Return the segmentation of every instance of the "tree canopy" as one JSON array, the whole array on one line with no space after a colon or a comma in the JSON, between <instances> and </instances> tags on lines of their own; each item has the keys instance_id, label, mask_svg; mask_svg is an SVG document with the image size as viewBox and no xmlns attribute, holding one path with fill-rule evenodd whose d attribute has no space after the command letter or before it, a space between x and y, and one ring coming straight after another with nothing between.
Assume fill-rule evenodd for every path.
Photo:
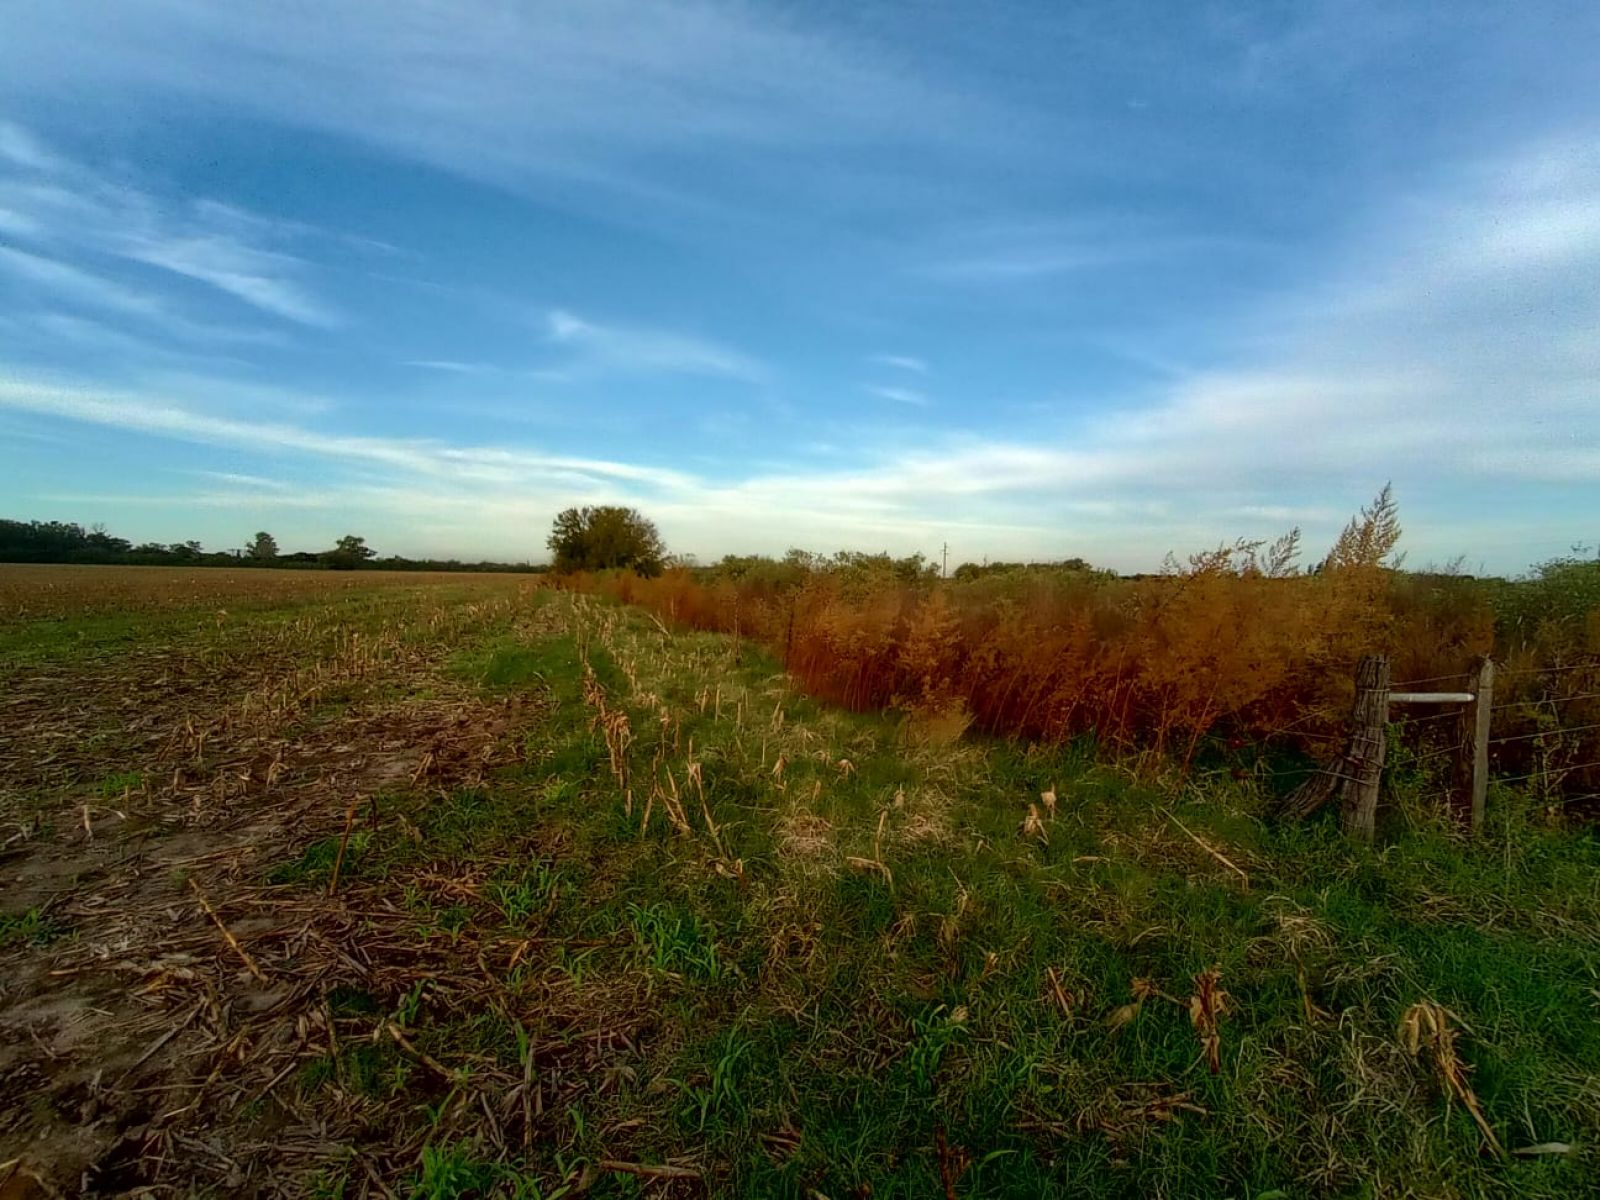
<instances>
[{"instance_id":1,"label":"tree canopy","mask_svg":"<svg viewBox=\"0 0 1600 1200\"><path fill-rule=\"evenodd\" d=\"M337 569L353 569L362 565L369 559L375 557L375 551L367 546L364 538L356 535L346 535L339 538L334 549L324 553L321 557L326 564Z\"/></svg>"},{"instance_id":2,"label":"tree canopy","mask_svg":"<svg viewBox=\"0 0 1600 1200\"><path fill-rule=\"evenodd\" d=\"M606 505L566 509L556 517L547 544L554 557L553 568L559 572L630 568L640 575L651 576L661 573L665 557L665 548L655 524L633 507Z\"/></svg>"}]
</instances>

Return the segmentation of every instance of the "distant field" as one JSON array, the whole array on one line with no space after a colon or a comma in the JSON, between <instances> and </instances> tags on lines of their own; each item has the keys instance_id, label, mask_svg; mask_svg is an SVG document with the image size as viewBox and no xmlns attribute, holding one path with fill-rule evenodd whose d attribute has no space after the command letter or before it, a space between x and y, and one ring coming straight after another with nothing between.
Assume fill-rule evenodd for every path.
<instances>
[{"instance_id":1,"label":"distant field","mask_svg":"<svg viewBox=\"0 0 1600 1200\"><path fill-rule=\"evenodd\" d=\"M1107 759L1086 741L1031 747L977 737L939 719L849 712L800 696L773 659L734 637L671 630L645 614L514 577L0 567L0 592L52 597L5 624L0 655L0 1183L7 1197L78 1192L355 1196L1097 1197L1570 1197L1600 1190L1600 840L1547 821L1538 799L1497 784L1485 838L1470 844L1426 797L1427 776L1401 762L1390 778L1384 844L1368 849L1343 839L1331 814L1301 826L1270 820L1275 780L1247 750L1190 770Z\"/></svg>"},{"instance_id":2,"label":"distant field","mask_svg":"<svg viewBox=\"0 0 1600 1200\"><path fill-rule=\"evenodd\" d=\"M0 564L0 622L114 613L173 610L232 605L258 606L309 600L374 589L449 583L505 588L528 582L529 576L443 572L408 572L107 566Z\"/></svg>"}]
</instances>

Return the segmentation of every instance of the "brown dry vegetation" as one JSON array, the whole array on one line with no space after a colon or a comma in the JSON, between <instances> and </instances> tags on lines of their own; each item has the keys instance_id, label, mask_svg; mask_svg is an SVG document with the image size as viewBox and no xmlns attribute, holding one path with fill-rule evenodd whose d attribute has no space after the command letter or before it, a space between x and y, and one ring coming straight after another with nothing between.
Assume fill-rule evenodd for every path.
<instances>
[{"instance_id":1,"label":"brown dry vegetation","mask_svg":"<svg viewBox=\"0 0 1600 1200\"><path fill-rule=\"evenodd\" d=\"M1326 758L1349 718L1356 662L1365 654L1387 654L1396 684L1417 680L1433 690L1461 689L1477 659L1491 654L1501 663L1494 728L1497 770L1537 777L1553 799L1600 792L1600 563L1552 564L1582 578L1509 583L1446 573L1412 573L1387 565L1400 533L1387 492L1353 522L1316 572L1296 569L1297 534L1270 546L1246 542L1170 564L1160 575L1126 579L1091 570L1019 570L963 581L945 581L886 560L795 559L639 577L629 572L565 575L560 584L641 606L682 627L712 630L756 641L776 654L808 694L858 710L900 709L924 722L1058 743L1088 734L1105 750L1191 764L1206 739L1291 747ZM1441 753L1461 732L1450 716L1396 712L1406 748L1425 755Z\"/></svg>"}]
</instances>

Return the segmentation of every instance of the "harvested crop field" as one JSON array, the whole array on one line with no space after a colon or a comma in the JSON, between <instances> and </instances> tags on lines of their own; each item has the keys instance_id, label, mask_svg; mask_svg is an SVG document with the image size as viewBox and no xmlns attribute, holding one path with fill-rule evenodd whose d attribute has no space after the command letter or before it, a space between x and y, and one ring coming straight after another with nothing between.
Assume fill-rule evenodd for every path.
<instances>
[{"instance_id":1,"label":"harvested crop field","mask_svg":"<svg viewBox=\"0 0 1600 1200\"><path fill-rule=\"evenodd\" d=\"M1270 819L1274 785L1243 756L1179 773L1106 761L1087 743L1035 748L880 715L843 712L797 696L776 663L727 636L670 631L655 618L519 576L0 567L0 1196L228 1194L336 1197L609 1196L1573 1196L1600 1188L1600 844L1589 829L1551 824L1538 804L1497 786L1486 836L1473 844L1393 779L1390 800L1406 817L1375 849L1346 841L1331 818L1287 827Z\"/></svg>"}]
</instances>

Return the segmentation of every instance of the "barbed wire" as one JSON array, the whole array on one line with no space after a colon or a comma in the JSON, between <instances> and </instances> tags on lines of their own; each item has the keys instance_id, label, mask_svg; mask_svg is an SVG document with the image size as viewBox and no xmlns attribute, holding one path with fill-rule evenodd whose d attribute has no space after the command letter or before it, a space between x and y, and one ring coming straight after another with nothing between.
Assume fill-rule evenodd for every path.
<instances>
[{"instance_id":1,"label":"barbed wire","mask_svg":"<svg viewBox=\"0 0 1600 1200\"><path fill-rule=\"evenodd\" d=\"M1449 718L1462 719L1463 715L1461 709L1451 709L1445 711L1414 717L1404 717L1390 720L1389 724L1396 726L1417 725Z\"/></svg>"},{"instance_id":2,"label":"barbed wire","mask_svg":"<svg viewBox=\"0 0 1600 1200\"><path fill-rule=\"evenodd\" d=\"M1425 794L1417 799L1423 803L1443 799L1453 799L1462 794L1462 789L1453 789ZM1561 796L1555 797L1565 804L1594 799L1600 799L1600 792L1570 796ZM1496 782L1509 782L1497 778Z\"/></svg>"},{"instance_id":3,"label":"barbed wire","mask_svg":"<svg viewBox=\"0 0 1600 1200\"><path fill-rule=\"evenodd\" d=\"M1581 663L1552 666L1511 667L1496 667L1496 678L1552 674L1556 674L1575 670L1600 669L1600 660ZM1473 673L1471 669L1467 669L1439 675L1390 683L1390 690L1402 690L1423 684L1470 677Z\"/></svg>"},{"instance_id":4,"label":"barbed wire","mask_svg":"<svg viewBox=\"0 0 1600 1200\"><path fill-rule=\"evenodd\" d=\"M1527 733L1508 734L1488 739L1486 747L1547 739L1600 730L1600 721L1543 729ZM1600 767L1600 760L1546 768L1517 775L1492 775L1492 783L1516 784L1538 779L1552 779L1558 787L1560 779L1573 773ZM1403 766L1415 766L1466 753L1469 744L1464 738L1445 745L1407 751ZM1561 704L1600 697L1600 690L1571 695L1507 701L1491 706L1491 713L1509 709L1549 708ZM1464 718L1471 710L1453 707L1417 716L1402 716L1387 723L1398 730L1416 728L1421 733L1430 722ZM1326 776L1350 783L1364 782L1336 769L1341 764L1337 760L1320 766L1268 771L1270 778ZM1295 730L1295 726L1320 714L1310 714L1267 734L1267 738L1289 735L1315 740L1348 742L1354 735L1347 733ZM1600 668L1600 661L1556 667L1515 669L1504 673L1510 675L1526 675ZM1422 803L1458 800L1463 792L1459 786L1421 796ZM1391 684L1393 690L1469 675L1468 671ZM1600 792L1555 796L1563 805L1600 799Z\"/></svg>"},{"instance_id":5,"label":"barbed wire","mask_svg":"<svg viewBox=\"0 0 1600 1200\"><path fill-rule=\"evenodd\" d=\"M1508 708L1521 707L1540 704L1550 704L1565 703L1600 696L1600 690L1573 695L1547 697L1515 701L1509 701L1491 706L1491 711L1498 711Z\"/></svg>"},{"instance_id":6,"label":"barbed wire","mask_svg":"<svg viewBox=\"0 0 1600 1200\"><path fill-rule=\"evenodd\" d=\"M1600 723L1592 723L1584 725L1573 726L1542 730L1532 733L1506 736L1489 739L1487 744L1491 746L1505 743L1529 740L1600 729Z\"/></svg>"},{"instance_id":7,"label":"barbed wire","mask_svg":"<svg viewBox=\"0 0 1600 1200\"><path fill-rule=\"evenodd\" d=\"M1360 784L1368 781L1323 767L1313 770L1310 774L1326 776L1346 782ZM1281 775L1289 772L1282 772Z\"/></svg>"},{"instance_id":8,"label":"barbed wire","mask_svg":"<svg viewBox=\"0 0 1600 1200\"><path fill-rule=\"evenodd\" d=\"M1464 670L1436 676L1390 683L1390 690L1400 690L1413 687L1422 684L1468 677L1472 672Z\"/></svg>"},{"instance_id":9,"label":"barbed wire","mask_svg":"<svg viewBox=\"0 0 1600 1200\"><path fill-rule=\"evenodd\" d=\"M1494 777L1494 782L1505 783L1513 783L1548 775L1563 773L1568 773L1600 766L1600 759L1589 762L1548 768L1516 776L1504 776Z\"/></svg>"},{"instance_id":10,"label":"barbed wire","mask_svg":"<svg viewBox=\"0 0 1600 1200\"><path fill-rule=\"evenodd\" d=\"M1287 736L1325 741L1345 741L1348 735L1344 733L1320 731L1299 730L1289 733L1277 733L1269 734L1268 737Z\"/></svg>"},{"instance_id":11,"label":"barbed wire","mask_svg":"<svg viewBox=\"0 0 1600 1200\"><path fill-rule=\"evenodd\" d=\"M1267 738L1277 737L1291 732L1298 732L1296 728L1310 721L1319 719L1332 720L1338 719L1332 714L1316 709L1312 709L1284 725L1280 726L1264 735ZM1310 736L1302 733L1298 736Z\"/></svg>"},{"instance_id":12,"label":"barbed wire","mask_svg":"<svg viewBox=\"0 0 1600 1200\"><path fill-rule=\"evenodd\" d=\"M1554 674L1568 671L1600 668L1600 662L1591 661L1583 663L1554 666L1538 666L1519 668L1511 668L1497 669L1496 673L1497 677L1506 676L1517 676L1531 674Z\"/></svg>"}]
</instances>

